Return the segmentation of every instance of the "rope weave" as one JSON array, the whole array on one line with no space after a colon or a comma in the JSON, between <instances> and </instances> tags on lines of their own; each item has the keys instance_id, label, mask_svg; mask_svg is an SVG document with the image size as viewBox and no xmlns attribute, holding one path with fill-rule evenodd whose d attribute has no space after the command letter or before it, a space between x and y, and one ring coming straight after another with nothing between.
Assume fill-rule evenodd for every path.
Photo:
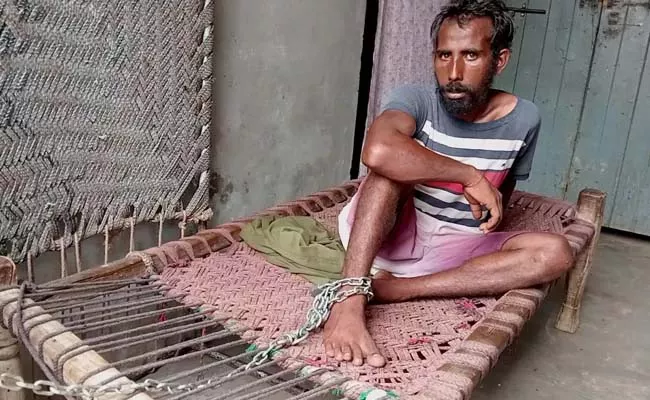
<instances>
[{"instance_id":1,"label":"rope weave","mask_svg":"<svg viewBox=\"0 0 650 400\"><path fill-rule=\"evenodd\" d=\"M0 1L0 207L0 252L21 263L28 253L34 257L46 251L74 245L75 240L130 227L132 222L175 219L193 223L210 220L212 214L208 204L213 31L213 0L166 0L155 2L120 0L81 2L74 0L31 0L27 1Z\"/></svg>"}]
</instances>

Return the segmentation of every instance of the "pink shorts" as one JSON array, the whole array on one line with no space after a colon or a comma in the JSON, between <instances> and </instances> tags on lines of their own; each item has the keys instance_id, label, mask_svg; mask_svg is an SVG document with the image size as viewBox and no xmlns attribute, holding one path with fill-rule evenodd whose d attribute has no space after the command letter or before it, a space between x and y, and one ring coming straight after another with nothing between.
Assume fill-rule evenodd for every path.
<instances>
[{"instance_id":1,"label":"pink shorts","mask_svg":"<svg viewBox=\"0 0 650 400\"><path fill-rule=\"evenodd\" d=\"M417 228L416 213L411 201L409 202L388 239L381 248L373 263L374 270L385 270L399 277L412 277L432 274L459 267L470 259L499 251L507 241L524 232L491 232L487 234L458 232L436 233L423 233ZM343 209L338 218L339 234L343 245L347 249L352 225L354 218L355 198Z\"/></svg>"}]
</instances>

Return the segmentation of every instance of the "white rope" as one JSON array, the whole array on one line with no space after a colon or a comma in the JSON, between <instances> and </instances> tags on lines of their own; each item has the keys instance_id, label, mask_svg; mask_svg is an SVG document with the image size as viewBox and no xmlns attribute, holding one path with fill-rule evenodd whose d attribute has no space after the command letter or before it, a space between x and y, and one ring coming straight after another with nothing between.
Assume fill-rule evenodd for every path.
<instances>
[{"instance_id":1,"label":"white rope","mask_svg":"<svg viewBox=\"0 0 650 400\"><path fill-rule=\"evenodd\" d=\"M31 256L31 253L28 252L27 255L27 270L28 280L30 283L34 283L33 272L33 268Z\"/></svg>"},{"instance_id":2,"label":"white rope","mask_svg":"<svg viewBox=\"0 0 650 400\"><path fill-rule=\"evenodd\" d=\"M130 253L134 251L134 230L135 222L133 217L131 217L130 220L130 234L129 247L129 251Z\"/></svg>"},{"instance_id":3,"label":"white rope","mask_svg":"<svg viewBox=\"0 0 650 400\"><path fill-rule=\"evenodd\" d=\"M75 231L74 238L75 255L76 269L76 273L80 273L82 269L81 265L80 246L80 241L79 234Z\"/></svg>"},{"instance_id":4,"label":"white rope","mask_svg":"<svg viewBox=\"0 0 650 400\"><path fill-rule=\"evenodd\" d=\"M109 236L109 229L107 224L105 230L104 250L104 265L108 264L108 256Z\"/></svg>"},{"instance_id":5,"label":"white rope","mask_svg":"<svg viewBox=\"0 0 650 400\"><path fill-rule=\"evenodd\" d=\"M62 237L59 241L60 257L60 270L61 278L64 278L66 275L67 267L66 262L65 251L65 247L64 242Z\"/></svg>"},{"instance_id":6,"label":"white rope","mask_svg":"<svg viewBox=\"0 0 650 400\"><path fill-rule=\"evenodd\" d=\"M183 208L182 214L183 212L183 218L181 222L179 224L180 231L181 233L180 237L182 240L185 236L186 224L187 218L187 214L185 210Z\"/></svg>"},{"instance_id":7,"label":"white rope","mask_svg":"<svg viewBox=\"0 0 650 400\"><path fill-rule=\"evenodd\" d=\"M163 216L162 214L163 213L159 214L159 220L158 239L158 247L162 246L162 239L163 221Z\"/></svg>"}]
</instances>

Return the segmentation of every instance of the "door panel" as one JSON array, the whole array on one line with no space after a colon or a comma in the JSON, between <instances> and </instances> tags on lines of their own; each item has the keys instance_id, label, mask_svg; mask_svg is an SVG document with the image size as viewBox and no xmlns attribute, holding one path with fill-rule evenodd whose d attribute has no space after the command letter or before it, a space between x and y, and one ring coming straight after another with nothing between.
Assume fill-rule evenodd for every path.
<instances>
[{"instance_id":1,"label":"door panel","mask_svg":"<svg viewBox=\"0 0 650 400\"><path fill-rule=\"evenodd\" d=\"M521 48L524 35L525 18L525 14L519 13L515 13L513 17L515 26L517 28L514 35L512 45L512 56L502 74L496 77L494 82L494 86L501 89L509 92L513 92L518 69L518 65L521 55ZM516 6L528 7L528 0L524 0ZM514 2L507 2L509 6L514 6Z\"/></svg>"},{"instance_id":2,"label":"door panel","mask_svg":"<svg viewBox=\"0 0 650 400\"><path fill-rule=\"evenodd\" d=\"M561 198L565 195L567 174L570 166L584 98L593 46L596 39L600 6L598 2L591 3L578 0L532 0L527 3L529 8L541 8L547 11L545 15L528 14L524 17L517 13L515 23L522 45L513 47L513 58L517 63L511 62L504 72L503 76L496 80L496 86L505 90L514 89L514 93L536 103L540 110L543 123L530 180L518 185L521 189ZM521 2L509 0L507 5L520 8Z\"/></svg>"},{"instance_id":3,"label":"door panel","mask_svg":"<svg viewBox=\"0 0 650 400\"><path fill-rule=\"evenodd\" d=\"M638 193L632 196L630 190L638 188L641 183L627 180L628 187L619 185L619 177L629 174L628 169L638 168L647 170L647 152L645 164L629 164L625 167L626 152L632 147L643 145L638 134L633 134L633 129L641 129L646 132L648 127L633 124L634 116L650 113L650 108L639 108L639 100L648 94L639 91L647 62L648 46L650 38L650 15L648 4L635 1L610 1L602 13L598 38L595 48L594 59L577 141L572 162L567 197L574 198L583 187L589 186L599 188L609 194L605 216L607 226L633 231L650 233L650 218L644 222L645 227L623 223L625 214L633 211L615 204L617 197L622 200L628 197L638 197ZM616 224L612 218L615 205L619 216ZM626 191L620 196L618 190ZM645 197L646 203L650 201L650 197ZM628 158L628 163L637 158Z\"/></svg>"},{"instance_id":4,"label":"door panel","mask_svg":"<svg viewBox=\"0 0 650 400\"><path fill-rule=\"evenodd\" d=\"M514 92L523 97L529 99L533 99L535 95L545 42L547 27L551 21L548 12L551 0L529 0L528 4L528 8L542 9L547 10L547 15L531 14L527 14L524 23L524 32L514 88Z\"/></svg>"},{"instance_id":5,"label":"door panel","mask_svg":"<svg viewBox=\"0 0 650 400\"><path fill-rule=\"evenodd\" d=\"M521 189L575 201L583 188L594 187L608 193L604 226L650 235L650 165L650 67L648 60L650 41L650 0L527 0L526 7L547 9L546 15L529 14L517 17L516 22L519 33L516 39L512 61L502 76L496 80L496 86L536 102L542 116L542 128L530 181L518 185ZM509 6L520 7L517 1L508 1Z\"/></svg>"},{"instance_id":6,"label":"door panel","mask_svg":"<svg viewBox=\"0 0 650 400\"><path fill-rule=\"evenodd\" d=\"M607 223L612 227L644 234L650 234L650 73L650 64L648 55L650 43L650 4L643 6L629 6L626 28L627 35L625 40L631 41L625 48L639 50L639 54L623 53L622 63L630 63L631 80L640 75L638 90L634 90L635 97L625 96L625 116L629 117L622 122L629 124L625 150L617 180L616 191L610 198L612 205ZM623 140L624 136L620 135L619 140Z\"/></svg>"}]
</instances>

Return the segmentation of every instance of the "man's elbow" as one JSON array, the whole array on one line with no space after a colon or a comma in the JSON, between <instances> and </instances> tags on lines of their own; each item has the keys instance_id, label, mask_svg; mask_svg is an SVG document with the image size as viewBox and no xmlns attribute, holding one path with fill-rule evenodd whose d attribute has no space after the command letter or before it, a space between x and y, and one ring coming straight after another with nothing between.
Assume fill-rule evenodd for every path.
<instances>
[{"instance_id":1,"label":"man's elbow","mask_svg":"<svg viewBox=\"0 0 650 400\"><path fill-rule=\"evenodd\" d=\"M372 143L368 143L364 148L362 154L362 162L365 166L371 170L375 170L386 163L387 150L385 144Z\"/></svg>"}]
</instances>

